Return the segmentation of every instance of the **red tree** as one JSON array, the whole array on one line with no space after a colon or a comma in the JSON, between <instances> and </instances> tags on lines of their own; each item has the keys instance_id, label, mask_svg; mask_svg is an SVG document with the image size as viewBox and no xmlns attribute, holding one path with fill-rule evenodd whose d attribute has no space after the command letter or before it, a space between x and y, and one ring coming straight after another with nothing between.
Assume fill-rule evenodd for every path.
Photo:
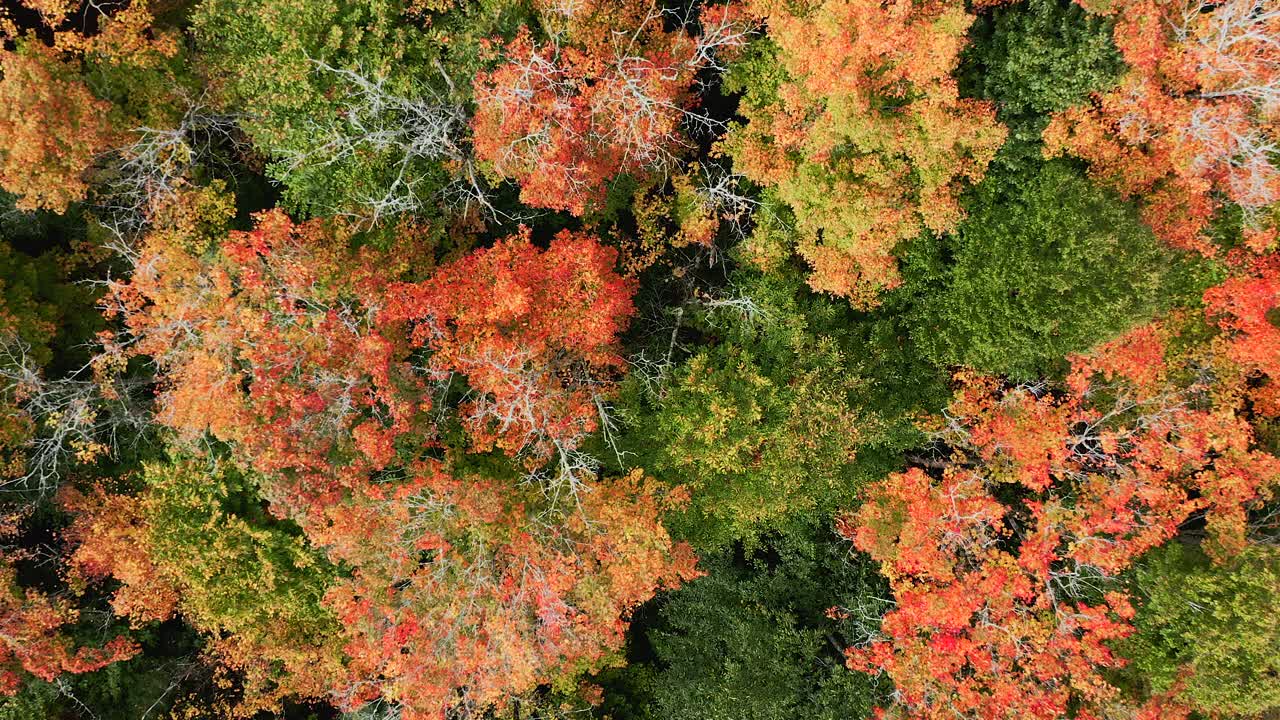
<instances>
[{"instance_id":1,"label":"red tree","mask_svg":"<svg viewBox=\"0 0 1280 720\"><path fill-rule=\"evenodd\" d=\"M510 454L530 453L540 465L557 450L562 454L574 449L579 438L597 429L598 401L612 389L612 380L624 366L618 339L634 311L631 299L635 283L614 273L617 253L588 235L562 231L544 252L531 244L527 229L445 267L424 283L393 286L379 322L411 325L412 345L432 349L430 368L438 383L456 372L464 375L474 395L460 409L474 444L482 451L495 446Z\"/></svg>"},{"instance_id":2,"label":"red tree","mask_svg":"<svg viewBox=\"0 0 1280 720\"><path fill-rule=\"evenodd\" d=\"M1248 540L1248 512L1275 498L1280 488L1280 459L1256 445L1242 380L1193 372L1222 351L1215 341L1172 354L1168 326L1147 325L1074 360L1067 384L1052 395L1044 386L1003 389L996 380L961 375L958 393L933 435L950 455L934 477L917 467L870 487L864 507L841 520L837 529L881 564L893 587L896 606L884 617L880 639L848 653L851 668L889 673L897 689L896 715L919 718L1103 718L1125 707L1143 717L1180 717L1187 712L1168 697L1158 697L1137 708L1106 681L1106 671L1124 665L1110 644L1132 633L1130 600L1111 580L1146 551L1171 539L1189 518L1201 514L1207 521L1209 553L1220 560L1239 552Z\"/></svg>"},{"instance_id":3,"label":"red tree","mask_svg":"<svg viewBox=\"0 0 1280 720\"><path fill-rule=\"evenodd\" d=\"M109 311L122 317L126 331L110 340L121 355L148 354L159 367L161 420L191 440L212 432L262 475L260 487L273 513L297 521L310 543L351 572L329 591L325 601L343 620L347 673L328 682L328 694L349 710L377 698L399 703L410 717L437 717L452 708L488 706L549 681L597 667L620 648L630 608L695 572L688 546L672 543L659 521L661 505L655 485L636 476L603 482L577 449L582 437L593 430L622 365L618 337L631 319L633 283L614 272L615 252L582 233L563 232L544 250L532 245L527 230L447 264L422 281L404 279L430 259L353 248L344 226L326 221L295 223L278 211L260 214L253 231L222 234L229 206L207 193L186 196L187 206L149 235L131 281L114 287ZM465 451L497 448L536 469L558 454L563 484L548 487L520 481L520 469L502 466L490 478L452 467ZM468 433L465 444L440 437L440 418L455 409ZM97 533L98 553L79 553L89 563L120 536L109 528ZM457 408L439 404L464 386L469 392ZM232 637L218 646L240 653Z\"/></svg>"},{"instance_id":4,"label":"red tree","mask_svg":"<svg viewBox=\"0 0 1280 720\"><path fill-rule=\"evenodd\" d=\"M19 586L14 562L22 558L22 552L0 551L0 696L15 695L31 676L50 682L65 673L81 673L90 672L133 656L138 650L136 644L123 636L114 638L101 647L79 647L63 627L77 621L78 611L68 603L35 590ZM19 517L12 514L0 519L0 541L6 544L17 534Z\"/></svg>"}]
</instances>

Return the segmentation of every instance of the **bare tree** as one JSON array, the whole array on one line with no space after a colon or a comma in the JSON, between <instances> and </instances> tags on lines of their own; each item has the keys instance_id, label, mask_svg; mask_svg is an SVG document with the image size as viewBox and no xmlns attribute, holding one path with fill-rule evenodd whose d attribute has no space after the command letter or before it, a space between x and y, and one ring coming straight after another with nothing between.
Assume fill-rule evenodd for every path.
<instances>
[{"instance_id":1,"label":"bare tree","mask_svg":"<svg viewBox=\"0 0 1280 720\"><path fill-rule=\"evenodd\" d=\"M421 163L450 163L456 167L454 179L435 196L465 210L478 209L495 217L501 214L489 200L489 189L471 157L468 138L468 115L451 78L437 60L436 71L447 91L441 92L426 86L415 86L409 96L393 91L386 77L369 75L362 69L336 68L320 60L310 59L317 71L332 75L346 88L342 108L331 118L312 122L312 130L321 141L308 150L283 152L285 172L296 173L304 169L321 169L369 152L391 156L394 176L379 192L357 199L362 211L351 213L372 224L399 214L417 211L432 197L424 193Z\"/></svg>"},{"instance_id":2,"label":"bare tree","mask_svg":"<svg viewBox=\"0 0 1280 720\"><path fill-rule=\"evenodd\" d=\"M137 127L131 131L135 139L131 144L110 151L107 162L109 176L99 193L98 206L105 216L104 222L122 235L136 234L147 225L156 209L173 200L181 188L189 181L192 171L197 165L214 161L222 148L237 148L243 145L236 115L214 111L203 96L187 100L187 108L176 126L169 128Z\"/></svg>"},{"instance_id":3,"label":"bare tree","mask_svg":"<svg viewBox=\"0 0 1280 720\"><path fill-rule=\"evenodd\" d=\"M11 336L0 338L0 380L5 395L16 403L34 424L34 431L25 444L25 473L18 477L0 480L0 490L30 492L42 495L54 492L69 465L120 451L122 447L139 442L152 423L152 415L147 405L138 398L147 382L124 377L92 378L92 367L87 365L68 377L52 380L45 379L30 358L31 347L19 337Z\"/></svg>"}]
</instances>

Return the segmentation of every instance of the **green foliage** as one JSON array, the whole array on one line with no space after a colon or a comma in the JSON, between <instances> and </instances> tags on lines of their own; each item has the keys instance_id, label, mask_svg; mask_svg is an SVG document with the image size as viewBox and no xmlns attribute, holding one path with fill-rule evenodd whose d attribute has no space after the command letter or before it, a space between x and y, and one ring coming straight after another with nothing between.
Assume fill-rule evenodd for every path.
<instances>
[{"instance_id":1,"label":"green foliage","mask_svg":"<svg viewBox=\"0 0 1280 720\"><path fill-rule=\"evenodd\" d=\"M651 681L658 717L692 720L785 720L796 717L849 720L868 716L881 691L874 679L844 668L842 651L855 635L847 623L827 617L827 608L842 604L846 595L876 594L880 581L873 568L851 562L843 545L824 535L816 539L810 533L772 537L760 552L745 557L727 550L702 559L708 575L673 593L662 609L659 625L649 633L659 668Z\"/></svg>"},{"instance_id":2,"label":"green foliage","mask_svg":"<svg viewBox=\"0 0 1280 720\"><path fill-rule=\"evenodd\" d=\"M0 334L19 339L31 347L30 362L37 367L42 367L52 359L50 345L59 326L61 307L48 301L59 291L60 272L50 257L34 259L13 250L7 242L0 242Z\"/></svg>"},{"instance_id":3,"label":"green foliage","mask_svg":"<svg viewBox=\"0 0 1280 720\"><path fill-rule=\"evenodd\" d=\"M1009 127L1010 135L995 162L1022 169L1034 164L1040 153L1040 137L1050 114L1086 101L1090 93L1107 90L1119 80L1125 66L1112 40L1113 18L1089 13L1071 0L1033 0L995 9L990 15L981 15L971 31L973 42L966 50L960 73L964 93L997 102L999 120Z\"/></svg>"},{"instance_id":4,"label":"green foliage","mask_svg":"<svg viewBox=\"0 0 1280 720\"><path fill-rule=\"evenodd\" d=\"M350 71L380 85L386 97L445 104L466 101L467 80L479 65L477 39L497 30L505 18L503 5L492 1L472 4L445 18L433 18L426 30L412 22L401 0L205 0L193 15L194 31L223 104L244 115L243 126L260 150L274 161L268 172L285 185L285 202L295 210L316 215L352 209L370 199L384 196L396 183L404 147L367 141L368 131L342 119L349 109L362 103L356 84L334 71ZM415 193L424 201L449 179L441 163L417 159L409 164L402 179L415 184ZM365 129L394 128L405 119L386 107L361 117Z\"/></svg>"},{"instance_id":5,"label":"green foliage","mask_svg":"<svg viewBox=\"0 0 1280 720\"><path fill-rule=\"evenodd\" d=\"M755 108L762 108L778 102L777 90L787 77L777 58L778 47L766 36L762 36L747 45L737 59L729 66L722 79L722 90L727 93L743 95L741 101Z\"/></svg>"},{"instance_id":6,"label":"green foliage","mask_svg":"<svg viewBox=\"0 0 1280 720\"><path fill-rule=\"evenodd\" d=\"M689 323L720 342L702 349L670 371L658 392L644 393L633 377L629 414L639 422L632 444L644 467L667 481L688 485L693 494L692 505L675 524L678 531L700 544L713 545L752 536L791 517L850 503L857 486L853 451L862 436L873 433L877 422L852 402L863 384L834 333L843 307L800 290L798 279L740 273L724 298L707 300L687 313Z\"/></svg>"},{"instance_id":7,"label":"green foliage","mask_svg":"<svg viewBox=\"0 0 1280 720\"><path fill-rule=\"evenodd\" d=\"M32 682L27 685L17 694L11 697L0 698L0 720L30 720L34 718L57 718L65 700L53 684L45 682Z\"/></svg>"},{"instance_id":8,"label":"green foliage","mask_svg":"<svg viewBox=\"0 0 1280 720\"><path fill-rule=\"evenodd\" d=\"M1175 542L1154 552L1139 574L1139 584L1148 598L1135 619L1137 633L1124 647L1141 679L1157 693L1176 687L1178 696L1201 712L1246 717L1264 716L1280 711L1280 549L1267 546L1253 546L1226 565L1212 565L1199 551Z\"/></svg>"},{"instance_id":9,"label":"green foliage","mask_svg":"<svg viewBox=\"0 0 1280 720\"><path fill-rule=\"evenodd\" d=\"M954 233L938 239L925 237L914 243L904 263L909 289L917 298L911 319L912 339L921 353L940 365L963 365L1020 378L1033 377L1060 367L1065 354L1081 351L1147 319L1172 300L1166 283L1179 267L1173 255L1160 245L1132 208L1111 193L1093 186L1066 164L1044 163L1035 173L992 176L976 193L968 218Z\"/></svg>"},{"instance_id":10,"label":"green foliage","mask_svg":"<svg viewBox=\"0 0 1280 720\"><path fill-rule=\"evenodd\" d=\"M269 516L257 496L255 480L231 467L188 460L147 466L144 478L147 485L145 515L150 527L150 552L182 591L182 610L199 626L261 640L266 632L271 643L326 644L337 636L334 616L319 603L336 571L310 548L292 525Z\"/></svg>"}]
</instances>

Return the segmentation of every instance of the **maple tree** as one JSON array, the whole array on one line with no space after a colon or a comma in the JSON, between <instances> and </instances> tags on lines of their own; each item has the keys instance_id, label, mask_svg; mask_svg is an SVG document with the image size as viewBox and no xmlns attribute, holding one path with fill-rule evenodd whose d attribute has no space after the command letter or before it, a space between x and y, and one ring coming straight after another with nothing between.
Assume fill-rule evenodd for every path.
<instances>
[{"instance_id":1,"label":"maple tree","mask_svg":"<svg viewBox=\"0 0 1280 720\"><path fill-rule=\"evenodd\" d=\"M167 122L179 81L162 65L178 55L179 45L173 33L157 28L147 2L139 1L120 9L80 2L19 2L17 10L33 11L38 19L34 28L19 28L12 19L0 14L0 36L15 47L0 52L0 96L5 112L0 118L0 187L18 196L18 209L64 212L70 203L82 201L108 164L107 153L130 145L132 123ZM115 88L120 75L129 75L129 87ZM93 32L84 27L92 18Z\"/></svg>"},{"instance_id":2,"label":"maple tree","mask_svg":"<svg viewBox=\"0 0 1280 720\"><path fill-rule=\"evenodd\" d=\"M96 98L54 50L38 42L21 43L19 50L0 53L0 141L0 187L20 197L18 205L24 210L45 209L63 212L69 203L83 199L89 187L84 177L98 155L118 139L108 117L109 104Z\"/></svg>"},{"instance_id":3,"label":"maple tree","mask_svg":"<svg viewBox=\"0 0 1280 720\"><path fill-rule=\"evenodd\" d=\"M561 231L544 252L531 244L529 231L523 231L444 267L424 283L392 286L390 293L397 298L379 315L383 322L410 325L412 345L431 348L430 371L438 382L457 372L465 376L473 395L460 409L474 446L482 451L496 446L511 455L528 453L538 465L556 452L563 458L576 449L577 440L597 429L601 403L623 365L616 339L634 312L631 299L635 284L612 271L618 254L587 235Z\"/></svg>"},{"instance_id":4,"label":"maple tree","mask_svg":"<svg viewBox=\"0 0 1280 720\"><path fill-rule=\"evenodd\" d=\"M687 545L674 545L656 518L661 507L655 484L637 473L582 488L576 508L566 513L547 506L546 497L499 480L451 475L437 463L427 462L408 467L409 480L392 488L371 486L331 512L332 528L312 536L329 547L331 555L356 569L350 579L338 583L326 598L348 632L349 679L338 703L352 709L380 697L402 704L406 718L438 717L449 708L504 707L511 696L600 666L622 647L628 612L662 586L672 587L696 575Z\"/></svg>"},{"instance_id":5,"label":"maple tree","mask_svg":"<svg viewBox=\"0 0 1280 720\"><path fill-rule=\"evenodd\" d=\"M977 183L1006 136L990 103L961 97L952 74L973 18L959 2L928 3L831 0L798 12L783 3L760 1L747 3L747 9L768 24L769 51L744 70L731 89L747 90L740 111L748 121L732 131L724 143L742 174L773 189L795 214L796 249L812 268L809 282L813 289L847 297L859 306L874 306L878 292L900 284L894 252L896 244L925 230L947 232L963 217L958 195L967 183Z\"/></svg>"},{"instance_id":6,"label":"maple tree","mask_svg":"<svg viewBox=\"0 0 1280 720\"><path fill-rule=\"evenodd\" d=\"M615 344L631 313L632 283L613 273L616 254L585 235L562 232L545 252L533 247L526 231L447 265L423 282L393 282L413 264L413 255L395 257L367 246L353 254L346 247L350 233L322 220L296 225L279 211L260 216L256 231L234 234L207 260L213 241L197 228L203 215L225 224L228 207L207 193L192 195L192 207L178 229L153 232L132 281L116 286L109 312L123 315L128 332L110 344L121 353L151 356L165 373L160 420L193 438L206 431L239 444L260 470L269 474L288 469L295 483L272 499L289 508L321 499L389 464L396 438L408 434L431 444L435 432L434 395L447 389L454 374L465 375L470 394L458 409L475 448L528 456L536 468L557 452L564 468L574 456L580 437L597 429L597 414L622 363ZM411 356L421 348L431 351L426 367L416 371ZM248 376L247 390L234 378Z\"/></svg>"},{"instance_id":7,"label":"maple tree","mask_svg":"<svg viewBox=\"0 0 1280 720\"><path fill-rule=\"evenodd\" d=\"M535 3L549 26L549 38L541 42L525 27L501 48L502 63L475 78L476 114L472 122L476 155L498 175L519 182L521 200L527 205L568 211L576 216L603 206L609 183L620 173L639 175L671 171L680 152L691 144L682 129L685 124L706 125L712 120L697 114L694 81L699 71L713 64L715 53L734 50L744 42L748 27L729 6L708 5L701 11L699 34L691 37L687 29L665 30L663 13L645 1L593 2Z\"/></svg>"},{"instance_id":8,"label":"maple tree","mask_svg":"<svg viewBox=\"0 0 1280 720\"><path fill-rule=\"evenodd\" d=\"M1070 153L1089 162L1093 177L1126 195L1142 197L1145 217L1160 237L1174 245L1212 255L1216 248L1204 231L1224 199L1241 207L1247 216L1245 243L1260 252L1275 244L1275 223L1270 210L1280 197L1280 173L1273 160L1278 135L1280 56L1273 40L1280 31L1280 13L1261 0L1227 0L1223 2L1186 2L1182 0L1142 0L1101 3L1081 2L1086 8L1115 15L1114 43L1130 68L1116 89L1095 95L1092 102L1058 113L1045 131L1046 154Z\"/></svg>"},{"instance_id":9,"label":"maple tree","mask_svg":"<svg viewBox=\"0 0 1280 720\"><path fill-rule=\"evenodd\" d=\"M1218 342L1225 347L1222 352L1245 374L1258 376L1258 386L1251 389L1250 395L1257 411L1271 417L1280 417L1280 326L1276 324L1277 309L1280 305L1280 256L1275 253L1249 261L1238 274L1205 292L1204 297L1206 316L1223 331Z\"/></svg>"},{"instance_id":10,"label":"maple tree","mask_svg":"<svg viewBox=\"0 0 1280 720\"><path fill-rule=\"evenodd\" d=\"M1239 553L1248 545L1248 513L1277 496L1280 459L1258 445L1232 380L1182 379L1215 345L1179 353L1169 348L1177 332L1167 324L1146 325L1076 358L1060 394L1040 385L1003 391L994 379L962 375L956 396L934 433L950 460L940 460L938 477L918 467L893 475L870 491L866 505L840 522L839 531L879 562L893 585L897 606L884 617L881 639L849 652L850 667L888 672L896 685L901 709L913 717L977 716L1062 717L1075 705L1077 716L1104 717L1125 700L1107 681L1106 671L1126 664L1111 644L1132 634L1133 606L1124 590L1110 581L1148 550L1167 542L1191 516L1203 516L1207 529L1206 551L1221 561ZM1154 696L1140 712L1164 718L1186 713L1175 693Z\"/></svg>"},{"instance_id":11,"label":"maple tree","mask_svg":"<svg viewBox=\"0 0 1280 720\"><path fill-rule=\"evenodd\" d=\"M231 632L218 649L245 673L261 673L259 656L284 662L290 679L280 691L330 698L349 710L383 697L427 718L455 706L489 706L557 677L596 667L622 643L626 612L661 586L674 586L694 573L692 554L665 535L655 485L636 476L602 482L576 444L598 428L598 416L622 364L616 340L631 316L634 284L613 272L616 253L584 233L561 232L544 251L533 245L527 230L442 266L424 280L406 281L419 258L352 244L351 229L333 221L295 223L279 211L260 214L251 232L226 232L231 206L213 189L185 192L145 239L130 281L113 285L106 310L123 321L123 332L105 338L109 350L124 357L148 355L160 372L159 420L193 443L208 433L234 447L238 458L259 473L258 490L275 515L298 522L309 544L353 572L323 593L344 631L343 673L333 671L334 658L283 652L293 642L277 636L261 637L245 601L212 608L204 602L178 546L164 553L174 521L150 521L154 568L108 564L122 528L136 534L125 499L117 521L87 535L76 556L89 576L113 575L127 583L115 600L120 611L147 618L178 598L200 627ZM559 470L549 487L469 474L425 455L441 447L448 452L501 450L534 471L556 456ZM457 374L467 385L456 411L467 431L467 443L457 448L440 432ZM177 572L184 581L177 595L153 583ZM279 698L265 689L247 708L268 706ZM172 494L191 482L170 480L160 486ZM210 602L237 586L227 581ZM158 501L142 497L144 514Z\"/></svg>"},{"instance_id":12,"label":"maple tree","mask_svg":"<svg viewBox=\"0 0 1280 720\"><path fill-rule=\"evenodd\" d=\"M19 532L23 513L8 510L0 522L0 541L6 545L0 552L0 696L12 696L32 677L51 682L65 673L88 673L137 654L138 646L128 638L119 635L100 647L78 646L66 629L78 619L78 610L65 600L18 584L15 563L23 559L26 553L9 545Z\"/></svg>"}]
</instances>

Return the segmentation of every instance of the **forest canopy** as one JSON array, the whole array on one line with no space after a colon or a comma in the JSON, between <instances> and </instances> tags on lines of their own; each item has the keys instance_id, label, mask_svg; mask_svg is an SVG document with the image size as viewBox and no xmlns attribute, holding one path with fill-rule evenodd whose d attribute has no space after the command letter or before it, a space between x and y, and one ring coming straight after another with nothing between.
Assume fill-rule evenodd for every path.
<instances>
[{"instance_id":1,"label":"forest canopy","mask_svg":"<svg viewBox=\"0 0 1280 720\"><path fill-rule=\"evenodd\" d=\"M1280 3L1265 0L18 0L0 6L0 720L858 720L1263 720L1280 716Z\"/></svg>"}]
</instances>

